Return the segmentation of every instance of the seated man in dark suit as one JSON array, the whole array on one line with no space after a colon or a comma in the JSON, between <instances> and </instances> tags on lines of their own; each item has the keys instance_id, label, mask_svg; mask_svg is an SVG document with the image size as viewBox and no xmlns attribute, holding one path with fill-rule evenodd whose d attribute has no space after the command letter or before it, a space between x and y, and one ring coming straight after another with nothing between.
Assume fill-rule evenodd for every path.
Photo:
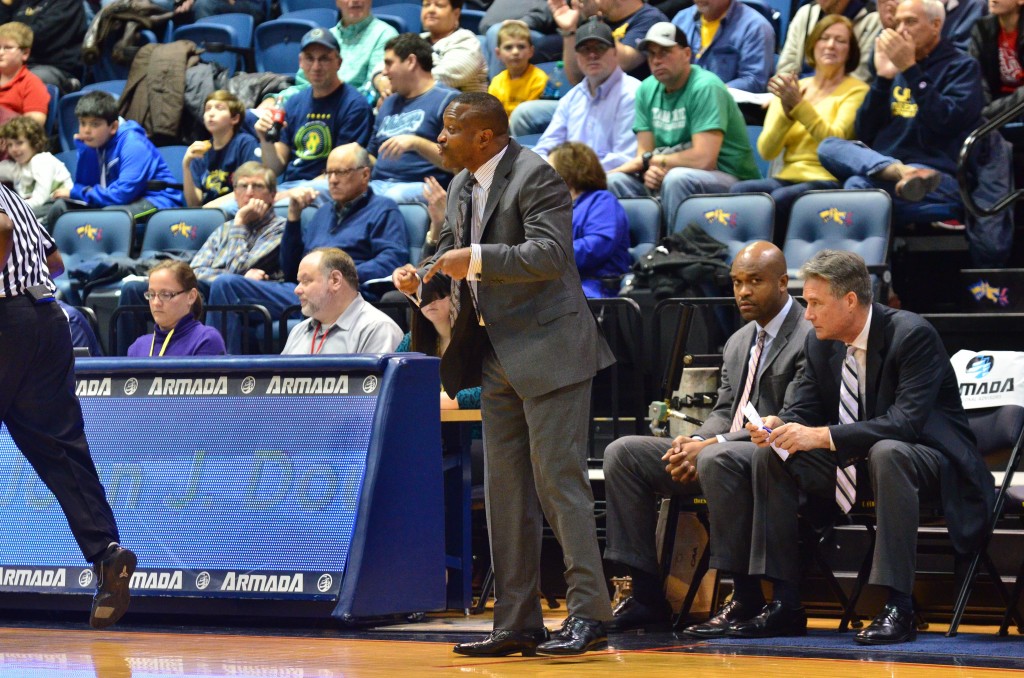
<instances>
[{"instance_id":1,"label":"seated man in dark suit","mask_svg":"<svg viewBox=\"0 0 1024 678\"><path fill-rule=\"evenodd\" d=\"M773 243L758 241L741 250L733 261L731 273L736 303L743 320L751 321L731 336L725 346L718 399L709 417L693 436L678 436L673 441L651 436L629 436L616 440L606 448L603 465L607 503L607 542L605 559L627 565L633 580L633 594L618 606L608 631L622 631L668 621L670 615L657 562L655 541L656 497L701 492L695 477L681 481L669 474L687 458L691 465L704 447L729 440L749 440L741 410L748 401L760 410L771 412L780 410L803 366L803 345L811 325L802 318L803 307L789 296L786 259Z\"/></svg>"},{"instance_id":2,"label":"seated man in dark suit","mask_svg":"<svg viewBox=\"0 0 1024 678\"><path fill-rule=\"evenodd\" d=\"M801 494L819 506L848 511L856 499L858 462L869 475L876 505L877 537L869 583L887 588L888 600L882 611L854 639L861 644L901 643L915 638L912 601L920 500L940 497L955 549L966 554L980 541L993 503L992 480L978 451L961 403L957 381L937 331L917 315L872 303L871 280L863 260L853 253L823 249L802 267L806 315L815 330L806 340L804 373L789 404L775 416L765 416L763 429L748 423L753 443L733 443L711 447L697 463L712 519L712 566L744 575L741 579L767 578L775 583L775 599L758 614L748 619L751 602L738 585L731 621L725 614L687 630L694 635L724 634L749 638L805 634L806 620L798 592L797 515ZM730 529L716 531L716 518L727 515Z\"/></svg>"}]
</instances>

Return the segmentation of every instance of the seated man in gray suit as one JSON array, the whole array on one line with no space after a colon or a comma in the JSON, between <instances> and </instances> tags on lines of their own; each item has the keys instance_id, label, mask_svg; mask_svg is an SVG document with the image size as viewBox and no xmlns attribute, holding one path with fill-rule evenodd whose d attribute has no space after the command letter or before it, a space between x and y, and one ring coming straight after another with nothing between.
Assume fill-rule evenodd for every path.
<instances>
[{"instance_id":1,"label":"seated man in gray suit","mask_svg":"<svg viewBox=\"0 0 1024 678\"><path fill-rule=\"evenodd\" d=\"M762 429L748 423L752 443L729 443L712 447L696 462L712 520L712 567L739 574L731 609L686 631L697 636L767 637L806 634L806 616L800 604L797 515L802 501L812 502L818 511L849 511L857 497L857 461L869 475L876 508L877 538L869 583L887 588L888 600L880 614L854 637L859 644L884 644L911 641L915 634L912 600L920 499L941 498L954 548L963 554L978 546L993 503L992 479L977 449L961 403L957 380L936 329L917 315L872 303L871 279L862 258L851 252L822 250L802 267L806 316L815 329L806 339L804 373L778 416L765 416ZM757 613L762 576L775 583L773 601Z\"/></svg>"},{"instance_id":2,"label":"seated man in gray suit","mask_svg":"<svg viewBox=\"0 0 1024 678\"><path fill-rule=\"evenodd\" d=\"M743 429L742 407L749 401L760 411L774 412L781 407L803 366L803 343L811 325L802 318L803 309L787 292L788 279L786 261L781 251L770 242L752 243L738 253L731 269L735 298L741 317L749 322L732 336L725 345L718 400L706 422L691 437L679 436L669 443L666 439L648 436L628 436L615 441L606 450L603 463L607 502L607 543L605 559L627 565L633 581L633 594L618 606L608 631L621 631L668 622L670 615L657 562L655 541L656 497L701 492L695 478L681 478L680 463L685 459L693 460L704 447L728 440L749 440L749 433Z\"/></svg>"}]
</instances>

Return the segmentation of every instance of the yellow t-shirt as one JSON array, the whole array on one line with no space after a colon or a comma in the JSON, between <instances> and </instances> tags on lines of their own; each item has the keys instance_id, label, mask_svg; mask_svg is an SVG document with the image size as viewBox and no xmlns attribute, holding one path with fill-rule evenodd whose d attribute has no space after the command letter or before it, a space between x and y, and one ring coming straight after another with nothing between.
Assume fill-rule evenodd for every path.
<instances>
[{"instance_id":1,"label":"yellow t-shirt","mask_svg":"<svg viewBox=\"0 0 1024 678\"><path fill-rule=\"evenodd\" d=\"M712 21L702 18L701 21L701 53L697 55L699 57L706 51L711 44L719 29L722 18Z\"/></svg>"},{"instance_id":2,"label":"yellow t-shirt","mask_svg":"<svg viewBox=\"0 0 1024 678\"><path fill-rule=\"evenodd\" d=\"M517 105L525 101L535 100L540 98L546 86L548 78L546 73L531 63L521 77L513 79L509 77L507 69L503 71L493 78L488 88L488 92L497 98L503 103L506 112L509 116Z\"/></svg>"}]
</instances>

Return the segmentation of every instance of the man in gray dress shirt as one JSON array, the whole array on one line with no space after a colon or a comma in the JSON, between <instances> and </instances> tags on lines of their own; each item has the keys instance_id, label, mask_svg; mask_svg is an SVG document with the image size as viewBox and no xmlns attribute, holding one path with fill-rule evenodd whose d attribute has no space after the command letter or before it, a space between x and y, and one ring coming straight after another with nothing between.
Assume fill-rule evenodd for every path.
<instances>
[{"instance_id":1,"label":"man in gray dress shirt","mask_svg":"<svg viewBox=\"0 0 1024 678\"><path fill-rule=\"evenodd\" d=\"M314 355L319 354L388 353L395 350L403 336L399 326L385 314L362 299L358 291L359 281L354 262L350 256L338 248L317 248L305 256L300 263L295 291L307 319L291 331L282 354Z\"/></svg>"}]
</instances>

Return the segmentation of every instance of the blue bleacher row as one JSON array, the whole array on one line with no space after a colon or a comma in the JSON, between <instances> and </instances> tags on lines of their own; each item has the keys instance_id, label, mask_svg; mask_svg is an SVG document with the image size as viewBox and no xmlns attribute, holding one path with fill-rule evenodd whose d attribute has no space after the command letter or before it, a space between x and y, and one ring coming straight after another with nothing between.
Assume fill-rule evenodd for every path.
<instances>
[{"instance_id":1,"label":"blue bleacher row","mask_svg":"<svg viewBox=\"0 0 1024 678\"><path fill-rule=\"evenodd\" d=\"M85 262L104 255L149 259L168 251L187 256L199 250L208 237L226 221L221 210L207 208L162 209L150 218L139 235L132 215L122 210L73 211L62 214L53 227L53 234L68 271L74 271ZM887 261L892 199L883 190L814 190L800 197L793 205L782 250L791 269L796 270L816 252L825 248L849 250L859 253L870 267L883 267ZM687 224L695 224L728 246L729 261L746 245L757 240L772 240L775 227L774 200L765 193L744 194L710 194L689 196L682 204L675 220L670 226L663 223L660 202L650 197L618 198L628 217L630 233L630 253L635 264L648 255L665 235L680 232ZM418 263L429 226L429 214L421 203L405 203L398 206L407 227L410 263ZM68 302L79 306L89 300L82 295L82 284L67 274L55 280L62 295ZM301 213L304 228L316 210L310 206ZM91 288L90 292L118 289L120 282Z\"/></svg>"}]
</instances>

